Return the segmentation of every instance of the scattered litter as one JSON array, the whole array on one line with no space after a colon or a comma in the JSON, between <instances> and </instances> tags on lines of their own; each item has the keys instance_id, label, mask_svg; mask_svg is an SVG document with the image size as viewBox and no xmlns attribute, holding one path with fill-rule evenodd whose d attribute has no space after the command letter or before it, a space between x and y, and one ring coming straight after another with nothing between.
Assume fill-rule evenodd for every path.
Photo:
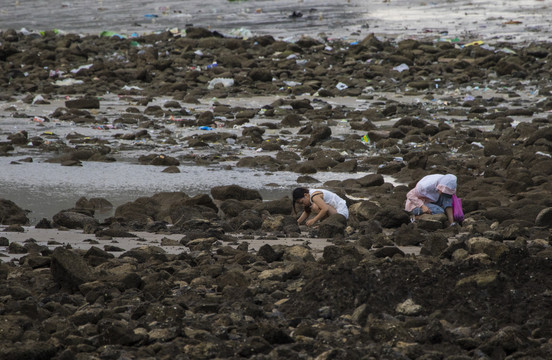
<instances>
[{"instance_id":1,"label":"scattered litter","mask_svg":"<svg viewBox=\"0 0 552 360\"><path fill-rule=\"evenodd\" d=\"M80 70L85 69L89 69L94 65L92 64L86 64L88 65L83 65L79 67L76 69L72 69L70 72L75 74L79 72Z\"/></svg>"},{"instance_id":2,"label":"scattered litter","mask_svg":"<svg viewBox=\"0 0 552 360\"><path fill-rule=\"evenodd\" d=\"M96 125L91 127L94 129L99 130L110 130L116 128L112 125Z\"/></svg>"},{"instance_id":3,"label":"scattered litter","mask_svg":"<svg viewBox=\"0 0 552 360\"><path fill-rule=\"evenodd\" d=\"M241 27L242 28L236 28L231 30L229 33L232 36L242 38L245 40L246 40L251 37L252 37L252 32L249 30L245 28Z\"/></svg>"},{"instance_id":4,"label":"scattered litter","mask_svg":"<svg viewBox=\"0 0 552 360\"><path fill-rule=\"evenodd\" d=\"M49 73L49 77L61 77L65 72L58 70L50 70Z\"/></svg>"},{"instance_id":5,"label":"scattered litter","mask_svg":"<svg viewBox=\"0 0 552 360\"><path fill-rule=\"evenodd\" d=\"M361 140L363 140L361 141L369 144L371 140L370 139L368 136L368 134L367 134L363 136Z\"/></svg>"},{"instance_id":6,"label":"scattered litter","mask_svg":"<svg viewBox=\"0 0 552 360\"><path fill-rule=\"evenodd\" d=\"M234 79L226 78L215 78L211 80L208 85L208 89L210 90L214 89L214 88L217 84L221 84L225 87L230 87L234 85Z\"/></svg>"},{"instance_id":7,"label":"scattered litter","mask_svg":"<svg viewBox=\"0 0 552 360\"><path fill-rule=\"evenodd\" d=\"M538 151L534 154L544 156L550 158L552 157L551 155L540 151Z\"/></svg>"},{"instance_id":8,"label":"scattered litter","mask_svg":"<svg viewBox=\"0 0 552 360\"><path fill-rule=\"evenodd\" d=\"M409 66L407 64L403 63L395 67L393 67L393 70L398 71L399 73L404 71L409 70Z\"/></svg>"},{"instance_id":9,"label":"scattered litter","mask_svg":"<svg viewBox=\"0 0 552 360\"><path fill-rule=\"evenodd\" d=\"M462 45L462 47L477 46L482 45L485 43L482 41L475 41Z\"/></svg>"},{"instance_id":10,"label":"scattered litter","mask_svg":"<svg viewBox=\"0 0 552 360\"><path fill-rule=\"evenodd\" d=\"M498 49L497 52L503 52L507 54L514 54L515 56L516 52L514 50L507 48L500 48L502 49Z\"/></svg>"},{"instance_id":11,"label":"scattered litter","mask_svg":"<svg viewBox=\"0 0 552 360\"><path fill-rule=\"evenodd\" d=\"M125 35L121 35L112 31L103 31L98 35L101 37L117 37L121 39L126 39L126 37Z\"/></svg>"},{"instance_id":12,"label":"scattered litter","mask_svg":"<svg viewBox=\"0 0 552 360\"><path fill-rule=\"evenodd\" d=\"M207 130L205 131L213 130L213 128L208 126L202 126L197 129L202 130Z\"/></svg>"},{"instance_id":13,"label":"scattered litter","mask_svg":"<svg viewBox=\"0 0 552 360\"><path fill-rule=\"evenodd\" d=\"M122 87L122 90L139 90L139 91L143 90L143 89L137 86L130 86L126 85Z\"/></svg>"},{"instance_id":14,"label":"scattered litter","mask_svg":"<svg viewBox=\"0 0 552 360\"><path fill-rule=\"evenodd\" d=\"M348 88L349 87L345 84L341 82L339 82L336 86L337 89L341 91Z\"/></svg>"},{"instance_id":15,"label":"scattered litter","mask_svg":"<svg viewBox=\"0 0 552 360\"><path fill-rule=\"evenodd\" d=\"M302 85L302 83L294 81L284 81L284 84L290 87L294 87L297 86Z\"/></svg>"},{"instance_id":16,"label":"scattered litter","mask_svg":"<svg viewBox=\"0 0 552 360\"><path fill-rule=\"evenodd\" d=\"M45 119L41 117L36 116L33 118L33 122L41 123L45 121Z\"/></svg>"},{"instance_id":17,"label":"scattered litter","mask_svg":"<svg viewBox=\"0 0 552 360\"><path fill-rule=\"evenodd\" d=\"M45 100L42 95L36 95L33 100L32 103L33 104L37 103L38 102L43 102Z\"/></svg>"},{"instance_id":18,"label":"scattered litter","mask_svg":"<svg viewBox=\"0 0 552 360\"><path fill-rule=\"evenodd\" d=\"M58 86L69 86L73 85L84 84L84 81L80 80L73 79L71 78L66 78L68 79L58 80L52 84Z\"/></svg>"}]
</instances>

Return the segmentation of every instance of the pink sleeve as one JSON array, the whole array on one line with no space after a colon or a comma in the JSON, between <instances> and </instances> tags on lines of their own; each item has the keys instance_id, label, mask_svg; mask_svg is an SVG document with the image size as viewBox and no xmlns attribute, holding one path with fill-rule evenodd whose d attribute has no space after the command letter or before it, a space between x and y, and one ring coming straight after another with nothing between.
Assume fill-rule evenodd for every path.
<instances>
[{"instance_id":1,"label":"pink sleeve","mask_svg":"<svg viewBox=\"0 0 552 360\"><path fill-rule=\"evenodd\" d=\"M405 210L411 212L414 208L421 207L424 203L423 197L419 195L415 188L408 192L406 196L407 198L405 206Z\"/></svg>"}]
</instances>

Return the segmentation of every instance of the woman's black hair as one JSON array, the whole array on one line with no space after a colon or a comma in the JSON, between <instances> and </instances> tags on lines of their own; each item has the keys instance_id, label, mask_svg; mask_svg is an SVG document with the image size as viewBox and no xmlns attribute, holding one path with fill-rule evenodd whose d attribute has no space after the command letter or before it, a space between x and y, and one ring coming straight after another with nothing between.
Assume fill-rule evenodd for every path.
<instances>
[{"instance_id":1,"label":"woman's black hair","mask_svg":"<svg viewBox=\"0 0 552 360\"><path fill-rule=\"evenodd\" d=\"M299 187L300 188L295 188L292 193L293 205L293 209L295 214L297 214L296 207L295 205L298 200L304 197L305 194L309 192L309 190L305 188ZM307 213L310 213L310 206L305 206L304 209Z\"/></svg>"}]
</instances>

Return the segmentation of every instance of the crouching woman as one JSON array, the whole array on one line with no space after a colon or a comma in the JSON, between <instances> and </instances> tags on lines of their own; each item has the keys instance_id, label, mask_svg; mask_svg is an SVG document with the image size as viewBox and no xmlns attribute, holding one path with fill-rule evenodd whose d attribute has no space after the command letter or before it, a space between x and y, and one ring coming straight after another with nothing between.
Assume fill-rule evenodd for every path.
<instances>
[{"instance_id":1,"label":"crouching woman","mask_svg":"<svg viewBox=\"0 0 552 360\"><path fill-rule=\"evenodd\" d=\"M450 225L455 225L452 206L452 195L456 194L457 184L457 177L452 174L432 174L424 177L418 182L414 188L407 193L406 197L405 210L411 214L414 219L423 214L446 214Z\"/></svg>"},{"instance_id":2,"label":"crouching woman","mask_svg":"<svg viewBox=\"0 0 552 360\"><path fill-rule=\"evenodd\" d=\"M293 207L295 214L297 214L296 205L298 203L303 206L304 210L296 222L300 225L306 220L306 225L311 226L320 221L325 220L329 215L339 214L348 220L349 212L347 206L346 201L331 191L320 189L309 189L300 187L293 190L292 196L293 198ZM311 214L316 214L313 218L309 219Z\"/></svg>"}]
</instances>

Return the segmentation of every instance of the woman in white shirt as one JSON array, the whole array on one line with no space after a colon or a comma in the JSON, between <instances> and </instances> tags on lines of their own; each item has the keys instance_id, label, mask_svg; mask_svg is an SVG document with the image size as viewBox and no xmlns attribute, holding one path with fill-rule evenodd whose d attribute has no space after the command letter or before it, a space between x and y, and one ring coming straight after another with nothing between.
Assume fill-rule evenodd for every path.
<instances>
[{"instance_id":1,"label":"woman in white shirt","mask_svg":"<svg viewBox=\"0 0 552 360\"><path fill-rule=\"evenodd\" d=\"M320 221L333 214L340 214L348 220L349 212L345 200L340 197L336 194L328 190L318 189L297 188L292 192L293 200L293 204L294 212L297 213L295 207L296 203L302 204L304 211L296 222L300 225L306 220L306 225L311 226ZM311 213L317 214L311 219L307 220Z\"/></svg>"}]
</instances>

